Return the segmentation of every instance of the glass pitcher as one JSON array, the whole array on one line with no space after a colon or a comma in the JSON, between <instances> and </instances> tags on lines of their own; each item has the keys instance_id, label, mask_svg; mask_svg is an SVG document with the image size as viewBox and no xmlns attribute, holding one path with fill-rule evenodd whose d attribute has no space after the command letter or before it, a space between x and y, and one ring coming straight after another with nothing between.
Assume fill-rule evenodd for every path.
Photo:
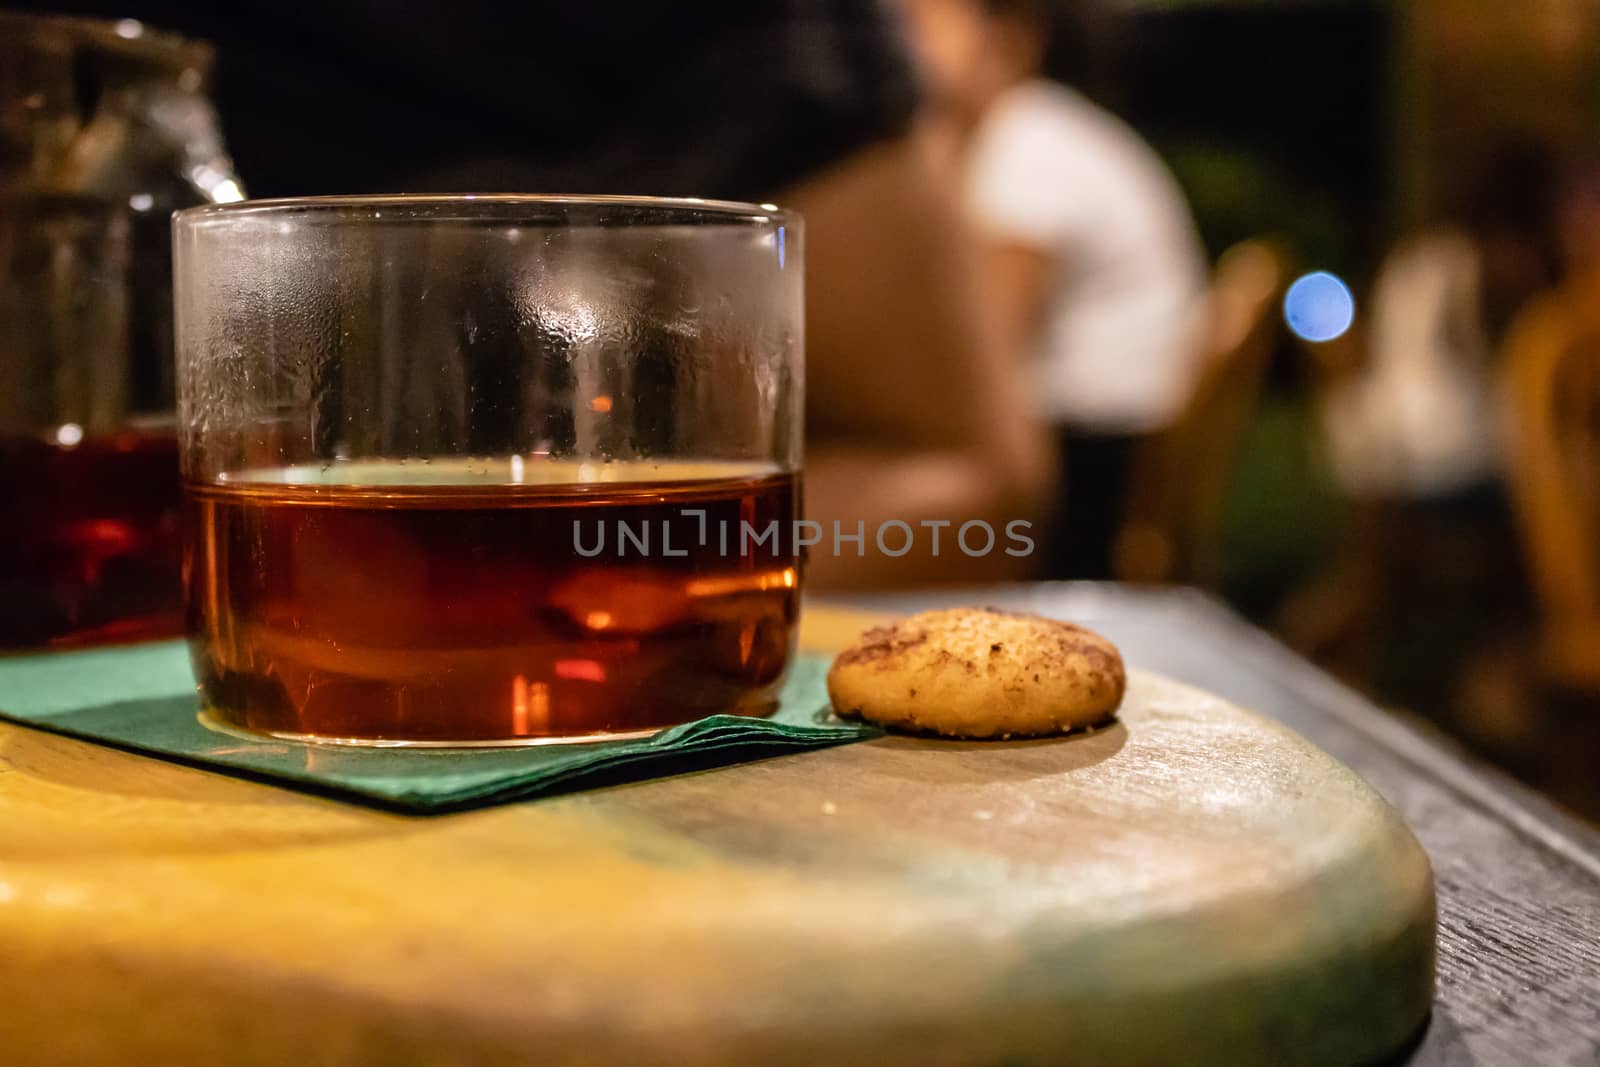
<instances>
[{"instance_id":1,"label":"glass pitcher","mask_svg":"<svg viewBox=\"0 0 1600 1067\"><path fill-rule=\"evenodd\" d=\"M160 636L182 631L176 452L173 424L170 213L178 208L242 199L206 88L213 52L208 44L149 29L131 20L112 22L0 12L0 500L0 647L77 644Z\"/></svg>"}]
</instances>

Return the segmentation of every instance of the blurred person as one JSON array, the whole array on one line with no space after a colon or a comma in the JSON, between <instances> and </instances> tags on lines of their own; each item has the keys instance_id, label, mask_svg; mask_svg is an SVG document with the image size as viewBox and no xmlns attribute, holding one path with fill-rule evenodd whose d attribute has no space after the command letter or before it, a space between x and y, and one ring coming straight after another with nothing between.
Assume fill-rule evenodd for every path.
<instances>
[{"instance_id":1,"label":"blurred person","mask_svg":"<svg viewBox=\"0 0 1600 1067\"><path fill-rule=\"evenodd\" d=\"M1510 134L1463 168L1456 188L1433 223L1398 242L1384 259L1373 285L1361 334L1313 350L1324 370L1321 413L1332 474L1352 504L1344 550L1328 579L1303 599L1289 625L1291 641L1306 650L1352 645L1356 672L1387 699L1452 717L1455 729L1482 736L1489 722L1503 735L1528 721L1505 694L1518 692L1522 642L1531 625L1530 583L1522 562L1502 464L1498 355L1524 308L1600 249L1571 176L1549 145Z\"/></svg>"},{"instance_id":2,"label":"blurred person","mask_svg":"<svg viewBox=\"0 0 1600 1067\"><path fill-rule=\"evenodd\" d=\"M1496 435L1492 357L1515 314L1532 297L1555 282L1561 271L1557 212L1559 167L1549 151L1536 144L1513 140L1497 147L1472 172L1442 220L1394 246L1380 268L1370 298L1363 365L1349 367L1328 387L1323 420L1334 472L1344 490L1357 497L1442 501L1497 493L1500 447Z\"/></svg>"},{"instance_id":3,"label":"blurred person","mask_svg":"<svg viewBox=\"0 0 1600 1067\"><path fill-rule=\"evenodd\" d=\"M1063 463L1065 509L1053 547L1052 573L1081 579L1111 577L1111 549L1124 512L1131 462L1140 443L1169 424L1184 405L1198 368L1197 313L1206 283L1206 258L1182 191L1156 153L1135 131L1074 88L1043 76L1047 55L1054 74L1084 69L1095 42L1087 7L1071 0L906 0L908 21L930 91L964 181L966 203L983 239L986 298L1007 351L1027 357L1034 410L1057 428Z\"/></svg>"},{"instance_id":4,"label":"blurred person","mask_svg":"<svg viewBox=\"0 0 1600 1067\"><path fill-rule=\"evenodd\" d=\"M253 196L394 192L559 192L675 195L780 202L805 217L807 265L807 437L805 493L811 518L868 530L865 553L812 550L807 580L820 587L994 579L1024 574L1032 561L996 552L973 558L919 535L904 557L887 558L872 549L872 531L887 521L1005 524L1038 516L1053 476L1049 441L1029 415L996 340L979 317L971 245L951 186L936 160L896 21L873 0L785 0L668 5L457 2L447 5L374 5L356 0L245 0L223 5L193 5L176 0L68 0L35 6L67 13L137 18L217 43L219 58L215 96L240 173Z\"/></svg>"}]
</instances>

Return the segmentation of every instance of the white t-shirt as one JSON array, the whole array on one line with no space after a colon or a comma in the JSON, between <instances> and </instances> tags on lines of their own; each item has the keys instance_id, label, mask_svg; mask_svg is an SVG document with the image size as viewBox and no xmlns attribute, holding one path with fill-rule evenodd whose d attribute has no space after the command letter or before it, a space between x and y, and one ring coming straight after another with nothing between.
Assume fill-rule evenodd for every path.
<instances>
[{"instance_id":1,"label":"white t-shirt","mask_svg":"<svg viewBox=\"0 0 1600 1067\"><path fill-rule=\"evenodd\" d=\"M968 177L969 208L986 236L1041 247L1055 262L1051 297L1036 357L1038 402L1043 415L1055 422L1105 432L1149 432L1169 422L1187 397L1195 368L1194 319L1206 281L1206 260L1180 188L1153 150L1127 125L1067 87L1041 80L1020 84L990 108L975 138Z\"/></svg>"}]
</instances>

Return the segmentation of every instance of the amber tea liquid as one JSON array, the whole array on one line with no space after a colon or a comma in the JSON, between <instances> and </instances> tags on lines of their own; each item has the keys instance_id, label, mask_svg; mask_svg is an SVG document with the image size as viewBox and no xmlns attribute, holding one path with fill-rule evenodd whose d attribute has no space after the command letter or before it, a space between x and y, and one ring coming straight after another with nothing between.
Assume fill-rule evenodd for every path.
<instances>
[{"instance_id":1,"label":"amber tea liquid","mask_svg":"<svg viewBox=\"0 0 1600 1067\"><path fill-rule=\"evenodd\" d=\"M180 501L177 440L171 432L137 429L86 435L75 425L66 425L45 437L0 436L0 647L64 647L175 636L184 632L180 573Z\"/></svg>"},{"instance_id":2,"label":"amber tea liquid","mask_svg":"<svg viewBox=\"0 0 1600 1067\"><path fill-rule=\"evenodd\" d=\"M527 741L648 730L716 713L766 713L772 706L795 640L800 565L793 535L799 492L796 476L743 465L681 462L590 464L514 459L399 461L245 472L186 487L185 561L192 653L203 697L216 716L249 730L337 739L449 743Z\"/></svg>"}]
</instances>

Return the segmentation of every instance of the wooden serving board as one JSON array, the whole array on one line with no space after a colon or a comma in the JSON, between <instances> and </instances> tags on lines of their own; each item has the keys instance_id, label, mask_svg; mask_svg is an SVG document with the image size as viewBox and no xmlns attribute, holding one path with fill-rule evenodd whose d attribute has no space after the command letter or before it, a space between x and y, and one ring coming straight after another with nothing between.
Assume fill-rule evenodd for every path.
<instances>
[{"instance_id":1,"label":"wooden serving board","mask_svg":"<svg viewBox=\"0 0 1600 1067\"><path fill-rule=\"evenodd\" d=\"M1432 997L1435 897L1426 856L1392 810L1353 774L1284 728L1187 687L1135 673L1120 724L1090 736L1040 742L960 743L891 738L671 779L462 815L409 819L191 770L14 727L0 727L0 1057L7 1063L410 1064L574 1063L865 1064L1356 1063L1391 1052L1422 1026ZM805 633L812 648L839 647L865 619L812 610Z\"/></svg>"}]
</instances>

